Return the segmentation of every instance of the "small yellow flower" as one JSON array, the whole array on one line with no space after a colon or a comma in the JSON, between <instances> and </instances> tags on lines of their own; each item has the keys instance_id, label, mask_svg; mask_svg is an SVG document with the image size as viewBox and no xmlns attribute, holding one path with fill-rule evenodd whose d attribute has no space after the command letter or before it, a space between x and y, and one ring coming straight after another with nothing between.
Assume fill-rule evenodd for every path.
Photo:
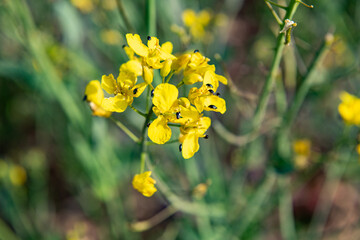
<instances>
[{"instance_id":1,"label":"small yellow flower","mask_svg":"<svg viewBox=\"0 0 360 240\"><path fill-rule=\"evenodd\" d=\"M74 6L84 13L88 13L92 11L93 11L94 7L94 5L92 1L93 0L71 0L71 2L73 5Z\"/></svg>"},{"instance_id":2,"label":"small yellow flower","mask_svg":"<svg viewBox=\"0 0 360 240\"><path fill-rule=\"evenodd\" d=\"M164 66L164 61L168 59L176 59L176 57L171 54L172 50L173 50L173 46L171 42L166 42L160 46L159 41L156 37L152 37L148 36L147 39L148 39L147 46L143 44L141 39L138 34L126 34L127 43L132 50L138 55L142 58L141 63L143 67L143 78L146 83L150 85L153 80L153 69L160 69ZM134 56L129 50L125 49L130 59Z\"/></svg>"},{"instance_id":3,"label":"small yellow flower","mask_svg":"<svg viewBox=\"0 0 360 240\"><path fill-rule=\"evenodd\" d=\"M207 117L203 117L203 115L198 112L194 107L190 107L187 111L183 111L182 115L188 117L188 121L179 128L181 133L178 141L182 144L182 148L181 152L184 159L188 159L192 157L199 149L199 145L198 141L200 137L207 137L205 133L211 124L211 119Z\"/></svg>"},{"instance_id":4,"label":"small yellow flower","mask_svg":"<svg viewBox=\"0 0 360 240\"><path fill-rule=\"evenodd\" d=\"M295 160L294 158L295 164L295 166L300 169L302 169L306 168L309 164L310 157L311 153L311 142L307 139L298 139L300 140L296 140L293 144L293 149L295 156Z\"/></svg>"},{"instance_id":5,"label":"small yellow flower","mask_svg":"<svg viewBox=\"0 0 360 240\"><path fill-rule=\"evenodd\" d=\"M103 106L104 98L104 94L101 88L101 83L97 80L93 80L86 86L85 93L85 98L89 103L91 109L93 113L93 115L103 117L110 117L111 113L111 112L104 109Z\"/></svg>"},{"instance_id":6,"label":"small yellow flower","mask_svg":"<svg viewBox=\"0 0 360 240\"><path fill-rule=\"evenodd\" d=\"M211 19L211 15L209 11L205 10L203 10L197 14L196 14L194 10L190 9L186 9L183 13L182 16L182 20L183 18L184 25L188 27L190 31L190 33L194 38L199 40L203 38L205 36L206 30L205 32L205 27L209 24Z\"/></svg>"},{"instance_id":7,"label":"small yellow flower","mask_svg":"<svg viewBox=\"0 0 360 240\"><path fill-rule=\"evenodd\" d=\"M359 143L356 147L356 150L359 155L360 155L360 145Z\"/></svg>"},{"instance_id":8,"label":"small yellow flower","mask_svg":"<svg viewBox=\"0 0 360 240\"><path fill-rule=\"evenodd\" d=\"M147 197L151 197L157 190L154 185L157 182L152 178L150 177L151 173L151 171L147 171L145 172L140 174L136 174L133 179L132 184L134 189L135 189Z\"/></svg>"},{"instance_id":9,"label":"small yellow flower","mask_svg":"<svg viewBox=\"0 0 360 240\"><path fill-rule=\"evenodd\" d=\"M113 30L109 29L111 30L105 30L101 31L100 36L102 41L107 44L111 45L115 45L119 44L122 38L121 37L120 33L117 31Z\"/></svg>"},{"instance_id":10,"label":"small yellow flower","mask_svg":"<svg viewBox=\"0 0 360 240\"><path fill-rule=\"evenodd\" d=\"M26 171L22 166L18 165L12 165L14 166L10 166L9 171L9 176L11 183L15 186L23 186L27 179L27 176Z\"/></svg>"},{"instance_id":11,"label":"small yellow flower","mask_svg":"<svg viewBox=\"0 0 360 240\"><path fill-rule=\"evenodd\" d=\"M219 84L214 72L210 71L207 71L204 76L203 85L199 89L195 87L190 90L188 98L192 104L194 104L197 109L200 113L204 111L212 111L219 112L223 114L226 110L226 105L225 100L214 94L217 89Z\"/></svg>"},{"instance_id":12,"label":"small yellow flower","mask_svg":"<svg viewBox=\"0 0 360 240\"><path fill-rule=\"evenodd\" d=\"M360 98L357 98L357 97L346 92L342 92L340 95L340 99L343 101L339 104L338 109L339 113L345 122L346 123L352 125L360 125Z\"/></svg>"}]
</instances>

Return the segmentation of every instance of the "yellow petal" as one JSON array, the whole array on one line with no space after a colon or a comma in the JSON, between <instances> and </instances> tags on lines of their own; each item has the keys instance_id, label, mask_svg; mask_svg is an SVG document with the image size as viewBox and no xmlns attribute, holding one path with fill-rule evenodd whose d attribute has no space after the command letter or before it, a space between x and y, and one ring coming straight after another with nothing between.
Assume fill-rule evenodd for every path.
<instances>
[{"instance_id":1,"label":"yellow petal","mask_svg":"<svg viewBox=\"0 0 360 240\"><path fill-rule=\"evenodd\" d=\"M114 94L115 91L117 86L116 85L116 81L113 75L111 74L107 75L109 76L103 75L101 81L101 86L106 92L110 94Z\"/></svg>"},{"instance_id":2,"label":"yellow petal","mask_svg":"<svg viewBox=\"0 0 360 240\"><path fill-rule=\"evenodd\" d=\"M95 103L97 105L101 105L102 102L104 98L104 94L99 81L98 80L94 80L90 82L89 83L86 87L85 92L85 94L87 101Z\"/></svg>"},{"instance_id":3,"label":"yellow petal","mask_svg":"<svg viewBox=\"0 0 360 240\"><path fill-rule=\"evenodd\" d=\"M159 39L156 37L150 37L150 41L148 37L148 40L147 44L149 48L150 49L154 49L161 46L159 44Z\"/></svg>"},{"instance_id":4,"label":"yellow petal","mask_svg":"<svg viewBox=\"0 0 360 240\"><path fill-rule=\"evenodd\" d=\"M226 105L225 100L219 97L214 95L210 95L210 96L199 97L203 99L203 104L205 112L206 111L213 111L223 113L221 114L225 113L226 109Z\"/></svg>"},{"instance_id":5,"label":"yellow petal","mask_svg":"<svg viewBox=\"0 0 360 240\"><path fill-rule=\"evenodd\" d=\"M136 93L132 96L136 97L139 97L143 92L146 89L147 83L143 82L143 83L138 84L134 86L131 90L132 93Z\"/></svg>"},{"instance_id":6,"label":"yellow petal","mask_svg":"<svg viewBox=\"0 0 360 240\"><path fill-rule=\"evenodd\" d=\"M104 98L101 107L107 111L114 112L121 112L125 111L128 105L128 102L125 96L118 94L117 96L108 98Z\"/></svg>"},{"instance_id":7,"label":"yellow petal","mask_svg":"<svg viewBox=\"0 0 360 240\"><path fill-rule=\"evenodd\" d=\"M151 173L151 171L148 171L143 173L135 175L132 182L133 188L137 190L145 196L147 197L151 197L157 190L154 185L157 182L152 178L150 177Z\"/></svg>"},{"instance_id":8,"label":"yellow petal","mask_svg":"<svg viewBox=\"0 0 360 240\"><path fill-rule=\"evenodd\" d=\"M198 19L197 17L198 22L199 22L204 26L208 25L211 19L211 15L209 11L205 10L202 10L198 15Z\"/></svg>"},{"instance_id":9,"label":"yellow petal","mask_svg":"<svg viewBox=\"0 0 360 240\"><path fill-rule=\"evenodd\" d=\"M123 48L125 52L129 59L129 60L133 60L134 58L134 52L130 47L126 46L123 47Z\"/></svg>"},{"instance_id":10,"label":"yellow petal","mask_svg":"<svg viewBox=\"0 0 360 240\"><path fill-rule=\"evenodd\" d=\"M136 54L143 57L147 57L148 53L148 47L143 44L141 39L139 35L137 34L133 34L135 35L128 33L130 34L126 34L127 44L128 42L129 47L133 49Z\"/></svg>"},{"instance_id":11,"label":"yellow petal","mask_svg":"<svg viewBox=\"0 0 360 240\"><path fill-rule=\"evenodd\" d=\"M160 71L161 78L162 76L163 78L167 76L170 73L171 69L172 61L171 59L167 59L163 64L163 66Z\"/></svg>"},{"instance_id":12,"label":"yellow petal","mask_svg":"<svg viewBox=\"0 0 360 240\"><path fill-rule=\"evenodd\" d=\"M199 149L198 136L194 133L188 133L190 134L186 134L183 140L182 147L182 155L184 159L188 159L192 157Z\"/></svg>"},{"instance_id":13,"label":"yellow petal","mask_svg":"<svg viewBox=\"0 0 360 240\"><path fill-rule=\"evenodd\" d=\"M191 85L197 82L202 82L203 80L203 79L199 74L195 73L191 73L189 74L185 76L184 76L183 80L184 84L189 85Z\"/></svg>"},{"instance_id":14,"label":"yellow petal","mask_svg":"<svg viewBox=\"0 0 360 240\"><path fill-rule=\"evenodd\" d=\"M171 54L173 50L173 45L172 43L168 41L168 42L163 43L161 46L161 51L165 52L166 53Z\"/></svg>"},{"instance_id":15,"label":"yellow petal","mask_svg":"<svg viewBox=\"0 0 360 240\"><path fill-rule=\"evenodd\" d=\"M136 60L131 60L125 63L120 66L120 72L123 72L132 73L137 76L141 76L142 74L142 65L140 61Z\"/></svg>"},{"instance_id":16,"label":"yellow petal","mask_svg":"<svg viewBox=\"0 0 360 240\"><path fill-rule=\"evenodd\" d=\"M153 70L146 66L144 66L143 69L143 78L146 84L151 85L151 84L153 80Z\"/></svg>"},{"instance_id":17,"label":"yellow petal","mask_svg":"<svg viewBox=\"0 0 360 240\"><path fill-rule=\"evenodd\" d=\"M107 118L111 116L111 112L107 111L100 106L101 105L96 105L95 103L91 102L90 103L90 107L93 115L96 116L101 117L105 117Z\"/></svg>"},{"instance_id":18,"label":"yellow petal","mask_svg":"<svg viewBox=\"0 0 360 240\"><path fill-rule=\"evenodd\" d=\"M175 60L173 61L172 68L175 71L179 71L185 68L189 62L191 58L191 54L184 54L180 56Z\"/></svg>"},{"instance_id":19,"label":"yellow petal","mask_svg":"<svg viewBox=\"0 0 360 240\"><path fill-rule=\"evenodd\" d=\"M166 118L161 115L151 123L148 130L148 135L151 140L155 143L159 144L163 144L167 142L171 137L171 129L167 126L167 122Z\"/></svg>"},{"instance_id":20,"label":"yellow petal","mask_svg":"<svg viewBox=\"0 0 360 240\"><path fill-rule=\"evenodd\" d=\"M220 75L216 74L215 75L215 76L219 82L220 81L222 84L227 85L228 83L228 82L227 78L224 77Z\"/></svg>"},{"instance_id":21,"label":"yellow petal","mask_svg":"<svg viewBox=\"0 0 360 240\"><path fill-rule=\"evenodd\" d=\"M167 112L173 105L177 99L178 95L178 90L174 85L166 83L162 83L164 84L159 84L155 89L154 91L153 104L163 113Z\"/></svg>"},{"instance_id":22,"label":"yellow petal","mask_svg":"<svg viewBox=\"0 0 360 240\"><path fill-rule=\"evenodd\" d=\"M189 27L190 26L194 23L196 22L196 14L192 9L188 9L183 12L182 17L184 24Z\"/></svg>"},{"instance_id":23,"label":"yellow petal","mask_svg":"<svg viewBox=\"0 0 360 240\"><path fill-rule=\"evenodd\" d=\"M216 92L219 85L219 83L216 77L214 72L210 71L207 71L204 76L204 80L203 85L206 86L210 87L214 92Z\"/></svg>"}]
</instances>

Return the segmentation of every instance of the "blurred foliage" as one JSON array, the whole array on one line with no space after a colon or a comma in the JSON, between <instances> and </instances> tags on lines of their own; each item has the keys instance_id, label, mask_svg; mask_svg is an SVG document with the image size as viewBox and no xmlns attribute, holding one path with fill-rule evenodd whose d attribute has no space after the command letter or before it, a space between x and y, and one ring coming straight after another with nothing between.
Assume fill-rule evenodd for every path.
<instances>
[{"instance_id":1,"label":"blurred foliage","mask_svg":"<svg viewBox=\"0 0 360 240\"><path fill-rule=\"evenodd\" d=\"M164 0L137 1L105 0L46 0L42 1L6 0L0 3L0 238L6 240L27 239L253 239L356 239L360 236L359 215L359 157L355 150L358 139L358 128L344 125L337 111L339 93L344 89L359 97L360 83L359 63L360 49L360 4L358 0L312 1L314 9L300 6L294 17L297 26L292 32L292 43L285 47L280 71L276 75L275 94L270 99L260 135L251 139L251 143L242 142L243 138L228 142L233 134L239 134L249 127L261 89L272 62L279 27L265 3L260 1L225 0L193 1ZM173 41L175 52L198 49L216 65L219 73L231 78L234 84L220 90L227 103L227 112L222 116L214 115L214 125L225 127L230 132L210 130L209 140L201 140L199 153L189 160L183 160L176 144L149 146L153 168L165 184L152 198L145 198L131 188L131 179L139 168L140 146L132 142L112 121L92 116L88 105L82 100L86 84L92 79L100 79L102 74L114 73L128 59L122 48L127 31L146 36L155 29L160 42ZM299 139L306 139L311 143L306 155L308 162L283 175L274 171L273 165L276 126L297 92L327 33L334 34L334 42L311 73L312 84L290 130L292 136L284 142L289 145ZM192 38L182 21L182 14L185 9L193 9L195 13L207 9L211 14L220 13L218 20L207 26L204 40ZM140 134L144 120L129 108L125 113L114 115L136 134ZM156 4L156 24L150 31L151 20L150 1ZM289 1L279 0L279 4L287 5ZM299 156L291 155L293 162ZM280 8L279 14L282 18L284 13Z\"/></svg>"}]
</instances>

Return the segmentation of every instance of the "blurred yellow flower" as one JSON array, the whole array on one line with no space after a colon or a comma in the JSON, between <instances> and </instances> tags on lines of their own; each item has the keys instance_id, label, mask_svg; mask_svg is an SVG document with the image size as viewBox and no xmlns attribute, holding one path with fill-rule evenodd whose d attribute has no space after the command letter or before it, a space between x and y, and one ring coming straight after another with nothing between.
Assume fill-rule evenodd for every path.
<instances>
[{"instance_id":1,"label":"blurred yellow flower","mask_svg":"<svg viewBox=\"0 0 360 240\"><path fill-rule=\"evenodd\" d=\"M89 13L89 12L93 11L94 7L93 1L91 0L71 0L71 3L77 8L81 11L85 13Z\"/></svg>"},{"instance_id":2,"label":"blurred yellow flower","mask_svg":"<svg viewBox=\"0 0 360 240\"><path fill-rule=\"evenodd\" d=\"M295 160L294 158L295 163L295 167L299 168L297 169L302 169L306 168L309 164L309 162L311 151L311 142L307 139L300 139L293 142L293 151L295 155Z\"/></svg>"},{"instance_id":3,"label":"blurred yellow flower","mask_svg":"<svg viewBox=\"0 0 360 240\"><path fill-rule=\"evenodd\" d=\"M338 109L339 113L345 122L346 123L352 125L360 125L360 99L355 96L343 91L340 95L340 99L343 101L339 104Z\"/></svg>"},{"instance_id":4,"label":"blurred yellow flower","mask_svg":"<svg viewBox=\"0 0 360 240\"><path fill-rule=\"evenodd\" d=\"M22 166L18 165L12 165L14 166L10 166L9 171L9 175L10 181L13 185L18 186L23 186L27 179L27 176L26 171Z\"/></svg>"},{"instance_id":5,"label":"blurred yellow flower","mask_svg":"<svg viewBox=\"0 0 360 240\"><path fill-rule=\"evenodd\" d=\"M184 25L188 27L190 31L190 34L196 39L200 40L205 36L206 30L205 32L205 27L209 24L211 19L211 15L209 11L205 10L200 11L197 15L194 10L190 9L186 9L183 13L182 16L182 20L183 18Z\"/></svg>"},{"instance_id":6,"label":"blurred yellow flower","mask_svg":"<svg viewBox=\"0 0 360 240\"><path fill-rule=\"evenodd\" d=\"M154 185L157 182L152 178L150 177L151 173L151 171L147 171L145 172L140 174L136 174L133 179L132 184L134 189L135 189L147 197L151 197L157 190Z\"/></svg>"},{"instance_id":7,"label":"blurred yellow flower","mask_svg":"<svg viewBox=\"0 0 360 240\"><path fill-rule=\"evenodd\" d=\"M118 45L122 39L120 33L118 31L109 29L111 30L102 30L100 34L101 38L102 41L107 44L112 45Z\"/></svg>"}]
</instances>

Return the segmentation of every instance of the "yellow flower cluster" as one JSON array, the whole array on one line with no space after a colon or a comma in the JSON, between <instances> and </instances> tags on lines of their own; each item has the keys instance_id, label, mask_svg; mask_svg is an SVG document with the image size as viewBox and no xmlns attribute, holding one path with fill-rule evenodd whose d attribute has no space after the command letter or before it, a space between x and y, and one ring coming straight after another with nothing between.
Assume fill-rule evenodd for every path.
<instances>
[{"instance_id":1,"label":"yellow flower cluster","mask_svg":"<svg viewBox=\"0 0 360 240\"><path fill-rule=\"evenodd\" d=\"M196 12L192 9L185 9L182 14L182 19L184 27L173 24L170 29L180 37L182 43L186 45L192 40L206 42L208 43L211 42L213 36L212 31L213 33L213 27L218 27L219 29L227 24L228 20L225 14L220 13L218 14L214 14L207 10L201 10L200 12Z\"/></svg>"},{"instance_id":2,"label":"yellow flower cluster","mask_svg":"<svg viewBox=\"0 0 360 240\"><path fill-rule=\"evenodd\" d=\"M223 113L227 110L225 100L219 97L220 93L216 93L220 82L227 85L227 79L215 73L215 66L207 63L211 60L204 56L197 50L176 55L172 54L173 46L172 42L166 42L161 45L156 37L147 36L147 46L143 42L138 34L126 34L127 46L123 47L130 60L121 65L117 79L112 75L103 75L101 81L93 80L86 86L84 100L87 100L94 115L108 118L113 112L122 112L132 105L133 100L141 95L148 86L152 89L151 93L153 106L150 118L151 122L148 129L148 136L154 143L163 144L170 140L172 133L170 125L180 126L179 148L182 153L183 158L187 159L192 157L199 149L199 138L208 138L205 133L211 124L211 119L203 115L203 111L211 111ZM150 196L157 190L154 186L155 181L150 178L150 171L134 176L133 187L146 196ZM191 88L187 96L180 97L178 88L184 85L191 85L196 83L203 83ZM163 82L153 87L154 69L158 69ZM174 75L180 75L180 81L176 85L169 83ZM110 97L105 97L103 90L110 94ZM136 83L141 75L143 82Z\"/></svg>"},{"instance_id":3,"label":"yellow flower cluster","mask_svg":"<svg viewBox=\"0 0 360 240\"><path fill-rule=\"evenodd\" d=\"M128 46L123 46L130 60L120 66L119 74L116 80L112 74L102 76L101 83L97 80L91 81L87 86L85 92L85 98L89 103L94 115L108 118L112 112L124 112L132 103L134 98L140 96L148 85L153 89L153 111L156 117L149 127L148 136L154 143L163 144L171 139L172 132L167 123L179 124L181 133L179 139L182 151L182 156L187 159L193 156L199 149L198 139L208 137L205 133L211 124L210 118L203 116L203 111L213 111L222 113L226 112L226 102L216 94L220 82L227 85L227 79L215 73L215 66L207 63L211 60L203 56L197 49L193 52L181 54L176 56L172 54L173 45L170 41L159 46L159 40L155 37L148 37L147 47L142 41L138 34L126 34ZM179 97L178 89L182 84L191 85L201 81L203 86L191 88L187 97ZM154 88L152 84L154 74L153 69L160 69L160 73L164 82ZM183 79L178 86L168 83L172 75L183 73ZM105 98L103 90L113 96ZM145 82L137 83L139 75Z\"/></svg>"},{"instance_id":4,"label":"yellow flower cluster","mask_svg":"<svg viewBox=\"0 0 360 240\"><path fill-rule=\"evenodd\" d=\"M345 122L346 123L350 125L360 125L360 98L357 98L357 97L346 92L342 92L340 95L340 99L343 101L338 105L338 110L341 116Z\"/></svg>"}]
</instances>

